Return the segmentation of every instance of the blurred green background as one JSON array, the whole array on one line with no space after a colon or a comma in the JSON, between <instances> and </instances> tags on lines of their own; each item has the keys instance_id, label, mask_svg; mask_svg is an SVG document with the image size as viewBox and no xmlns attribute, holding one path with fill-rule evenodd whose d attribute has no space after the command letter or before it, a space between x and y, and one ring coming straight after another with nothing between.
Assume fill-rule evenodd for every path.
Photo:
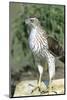
<instances>
[{"instance_id":1,"label":"blurred green background","mask_svg":"<svg viewBox=\"0 0 67 100\"><path fill-rule=\"evenodd\" d=\"M9 13L10 17L9 22L10 20L10 28L9 26L10 30L10 69L12 77L12 79L14 74L20 72L18 71L22 71L25 66L32 67L34 69L35 69L34 64L34 59L32 54L29 48L28 41L28 35L26 29L25 23L24 22L27 17L37 17L40 21L41 24L43 28L47 33L49 35L56 39L63 48L64 46L64 6L62 5L53 5L37 4L30 4L22 3L10 2L9 9ZM18 77L17 75L16 77ZM20 77L20 74L19 75Z\"/></svg>"}]
</instances>

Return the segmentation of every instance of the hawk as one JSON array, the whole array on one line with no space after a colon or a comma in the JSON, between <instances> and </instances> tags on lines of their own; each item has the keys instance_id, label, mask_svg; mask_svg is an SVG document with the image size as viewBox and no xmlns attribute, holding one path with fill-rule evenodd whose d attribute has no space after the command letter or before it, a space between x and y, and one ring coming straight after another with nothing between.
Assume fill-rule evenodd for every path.
<instances>
[{"instance_id":1,"label":"hawk","mask_svg":"<svg viewBox=\"0 0 67 100\"><path fill-rule=\"evenodd\" d=\"M54 58L53 54L51 54L50 50L49 52L49 47L47 38L47 34L46 33L42 28L38 19L34 17L35 18L28 18L25 20L25 24L26 23L28 27L29 39L29 46L33 54L38 68L39 74L40 75L39 78L38 86L36 86L40 88L42 75L43 73L43 64L45 60L46 60L48 64L49 76L49 92L51 89L51 82L55 74L55 56Z\"/></svg>"}]
</instances>

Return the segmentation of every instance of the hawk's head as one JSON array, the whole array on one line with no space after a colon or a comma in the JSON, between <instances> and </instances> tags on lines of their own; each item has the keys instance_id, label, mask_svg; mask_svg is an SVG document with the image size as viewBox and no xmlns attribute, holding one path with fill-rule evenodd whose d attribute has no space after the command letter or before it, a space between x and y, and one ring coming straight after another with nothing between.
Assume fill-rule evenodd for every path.
<instances>
[{"instance_id":1,"label":"hawk's head","mask_svg":"<svg viewBox=\"0 0 67 100\"><path fill-rule=\"evenodd\" d=\"M40 25L40 23L38 19L34 17L35 18L29 18L25 20L25 22L28 26L30 28L34 28Z\"/></svg>"}]
</instances>

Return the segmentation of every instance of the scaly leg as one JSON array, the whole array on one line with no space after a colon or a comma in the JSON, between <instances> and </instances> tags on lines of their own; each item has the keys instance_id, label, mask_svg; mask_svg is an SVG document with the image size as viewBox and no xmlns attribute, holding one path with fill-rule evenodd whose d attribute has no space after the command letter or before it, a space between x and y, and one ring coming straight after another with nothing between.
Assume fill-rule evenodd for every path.
<instances>
[{"instance_id":1,"label":"scaly leg","mask_svg":"<svg viewBox=\"0 0 67 100\"><path fill-rule=\"evenodd\" d=\"M52 84L52 78L54 77L55 73L55 58L52 54L48 53L48 60L47 58L48 63L49 73L49 82L48 91L50 95L50 92L54 92L52 90L51 82Z\"/></svg>"},{"instance_id":2,"label":"scaly leg","mask_svg":"<svg viewBox=\"0 0 67 100\"><path fill-rule=\"evenodd\" d=\"M51 80L49 81L48 90L49 95L52 91Z\"/></svg>"},{"instance_id":3,"label":"scaly leg","mask_svg":"<svg viewBox=\"0 0 67 100\"><path fill-rule=\"evenodd\" d=\"M43 67L40 65L38 65L38 69L40 76L39 75L39 80L37 86L31 91L33 92L38 88L40 92L41 80L43 72Z\"/></svg>"},{"instance_id":4,"label":"scaly leg","mask_svg":"<svg viewBox=\"0 0 67 100\"><path fill-rule=\"evenodd\" d=\"M42 73L43 75L43 67L40 65L38 65L39 75L40 73L39 79L39 83L38 81L39 88L41 84Z\"/></svg>"}]
</instances>

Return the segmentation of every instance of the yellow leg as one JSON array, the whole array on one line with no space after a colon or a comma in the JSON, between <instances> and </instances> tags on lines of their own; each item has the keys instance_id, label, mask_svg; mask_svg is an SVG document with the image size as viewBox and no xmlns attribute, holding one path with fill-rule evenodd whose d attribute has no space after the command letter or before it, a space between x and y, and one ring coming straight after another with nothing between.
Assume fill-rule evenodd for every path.
<instances>
[{"instance_id":1,"label":"yellow leg","mask_svg":"<svg viewBox=\"0 0 67 100\"><path fill-rule=\"evenodd\" d=\"M40 75L38 83L39 88L41 84L41 75L42 77L41 73Z\"/></svg>"},{"instance_id":2,"label":"yellow leg","mask_svg":"<svg viewBox=\"0 0 67 100\"><path fill-rule=\"evenodd\" d=\"M35 86L35 88L31 91L33 92L37 89L39 89L40 92L41 80L41 75L42 77L41 73L39 79L37 86Z\"/></svg>"},{"instance_id":3,"label":"yellow leg","mask_svg":"<svg viewBox=\"0 0 67 100\"><path fill-rule=\"evenodd\" d=\"M48 94L57 94L57 92L53 90L52 86L51 82L52 83L50 79L48 89Z\"/></svg>"},{"instance_id":4,"label":"yellow leg","mask_svg":"<svg viewBox=\"0 0 67 100\"><path fill-rule=\"evenodd\" d=\"M49 81L48 92L50 93L52 91L51 80Z\"/></svg>"},{"instance_id":5,"label":"yellow leg","mask_svg":"<svg viewBox=\"0 0 67 100\"><path fill-rule=\"evenodd\" d=\"M37 85L32 91L33 93L35 89L36 90L38 88L40 92L41 80L41 79L43 72L43 67L40 65L38 65L38 69L40 76L39 75L39 80Z\"/></svg>"}]
</instances>

